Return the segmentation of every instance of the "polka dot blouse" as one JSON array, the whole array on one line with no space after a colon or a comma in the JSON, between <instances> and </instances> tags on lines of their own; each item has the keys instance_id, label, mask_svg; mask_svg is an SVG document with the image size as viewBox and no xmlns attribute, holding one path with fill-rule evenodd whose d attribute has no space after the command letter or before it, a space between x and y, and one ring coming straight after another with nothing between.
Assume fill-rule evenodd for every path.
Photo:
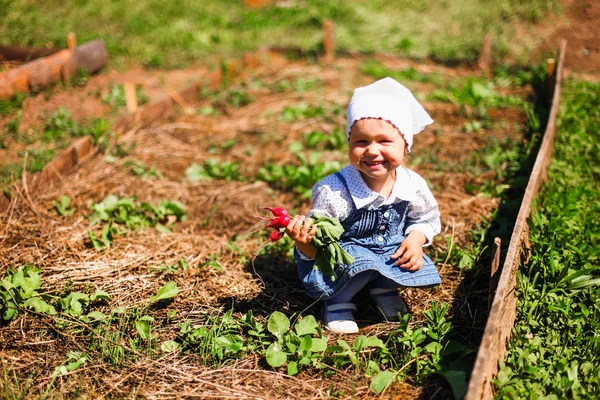
<instances>
[{"instance_id":1,"label":"polka dot blouse","mask_svg":"<svg viewBox=\"0 0 600 400\"><path fill-rule=\"evenodd\" d=\"M414 230L422 232L428 238L425 246L430 245L434 236L440 232L440 216L437 203L425 180L415 172L400 166L396 171L396 178L392 192L387 199L381 194L370 189L364 181L359 171L353 165L348 165L340 171L347 183L350 193L346 189L343 183L335 174L327 176L313 187L312 200L312 208L309 214L320 213L342 221L349 217L354 210L363 208L374 209L386 204L392 204L405 200L409 202L407 218L410 223L405 235Z\"/></svg>"}]
</instances>

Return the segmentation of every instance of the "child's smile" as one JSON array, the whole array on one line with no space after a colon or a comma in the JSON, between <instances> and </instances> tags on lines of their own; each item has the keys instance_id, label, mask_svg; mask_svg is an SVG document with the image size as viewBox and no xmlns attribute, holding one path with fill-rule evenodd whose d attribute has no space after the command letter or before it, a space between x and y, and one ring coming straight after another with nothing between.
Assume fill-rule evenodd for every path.
<instances>
[{"instance_id":1,"label":"child's smile","mask_svg":"<svg viewBox=\"0 0 600 400\"><path fill-rule=\"evenodd\" d=\"M388 179L403 162L406 146L404 139L396 127L384 120L380 119L369 118L356 121L351 128L349 157L351 162L361 173L365 181L370 188L379 192L388 181Z\"/></svg>"}]
</instances>

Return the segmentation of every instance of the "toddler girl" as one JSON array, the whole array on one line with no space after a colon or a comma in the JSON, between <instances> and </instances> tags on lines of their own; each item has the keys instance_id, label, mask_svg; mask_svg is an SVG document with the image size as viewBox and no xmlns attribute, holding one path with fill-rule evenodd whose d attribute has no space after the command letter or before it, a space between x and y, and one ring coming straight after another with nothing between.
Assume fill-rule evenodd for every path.
<instances>
[{"instance_id":1,"label":"toddler girl","mask_svg":"<svg viewBox=\"0 0 600 400\"><path fill-rule=\"evenodd\" d=\"M410 151L414 136L433 121L407 88L391 78L386 78L355 90L347 110L347 135L349 143L349 165L319 182L313 187L312 208L308 215L317 213L338 219L345 229L339 244L355 259L351 265L337 265L335 269L336 279L332 281L328 276L313 268L316 248L312 240L316 230L308 216L296 215L285 230L295 242L295 257L298 263L298 274L310 297L325 300L323 323L330 330L339 333L358 333L358 327L352 315L356 307L352 302L354 295L368 284L370 293L386 318L392 320L409 311L398 293L398 288L436 285L442 282L432 260L423 253L422 247L431 244L433 237L441 230L437 204L424 179L414 172L402 166L405 154Z\"/></svg>"}]
</instances>

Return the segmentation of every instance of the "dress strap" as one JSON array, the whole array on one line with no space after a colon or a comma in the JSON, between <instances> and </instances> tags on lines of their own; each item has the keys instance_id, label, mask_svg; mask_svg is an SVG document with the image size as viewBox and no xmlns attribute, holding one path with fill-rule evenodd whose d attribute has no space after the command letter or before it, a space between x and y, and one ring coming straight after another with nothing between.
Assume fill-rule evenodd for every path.
<instances>
[{"instance_id":1,"label":"dress strap","mask_svg":"<svg viewBox=\"0 0 600 400\"><path fill-rule=\"evenodd\" d=\"M335 173L336 177L340 180L349 194L351 195L351 193L348 185L347 182L342 174L338 171L336 172Z\"/></svg>"}]
</instances>

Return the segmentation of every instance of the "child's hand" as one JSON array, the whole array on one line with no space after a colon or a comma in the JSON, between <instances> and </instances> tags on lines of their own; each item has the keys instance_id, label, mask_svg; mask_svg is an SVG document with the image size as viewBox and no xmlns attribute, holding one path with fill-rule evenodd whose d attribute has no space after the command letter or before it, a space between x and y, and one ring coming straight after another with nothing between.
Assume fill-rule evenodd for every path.
<instances>
[{"instance_id":1,"label":"child's hand","mask_svg":"<svg viewBox=\"0 0 600 400\"><path fill-rule=\"evenodd\" d=\"M296 215L290 222L286 228L286 232L290 238L296 242L296 248L307 256L313 258L316 256L316 247L312 241L312 239L316 233L317 229L317 225L312 225L312 220L302 215Z\"/></svg>"},{"instance_id":2,"label":"child's hand","mask_svg":"<svg viewBox=\"0 0 600 400\"><path fill-rule=\"evenodd\" d=\"M422 267L424 263L422 245L426 243L426 238L424 234L415 230L410 232L408 236L404 240L396 251L391 257L391 258L396 260L394 264L409 271L417 271Z\"/></svg>"},{"instance_id":3,"label":"child's hand","mask_svg":"<svg viewBox=\"0 0 600 400\"><path fill-rule=\"evenodd\" d=\"M307 218L303 215L296 215L290 222L286 228L286 232L295 242L299 243L306 244L312 241L313 236L316 234L317 226L312 224L312 220L309 218Z\"/></svg>"}]
</instances>

